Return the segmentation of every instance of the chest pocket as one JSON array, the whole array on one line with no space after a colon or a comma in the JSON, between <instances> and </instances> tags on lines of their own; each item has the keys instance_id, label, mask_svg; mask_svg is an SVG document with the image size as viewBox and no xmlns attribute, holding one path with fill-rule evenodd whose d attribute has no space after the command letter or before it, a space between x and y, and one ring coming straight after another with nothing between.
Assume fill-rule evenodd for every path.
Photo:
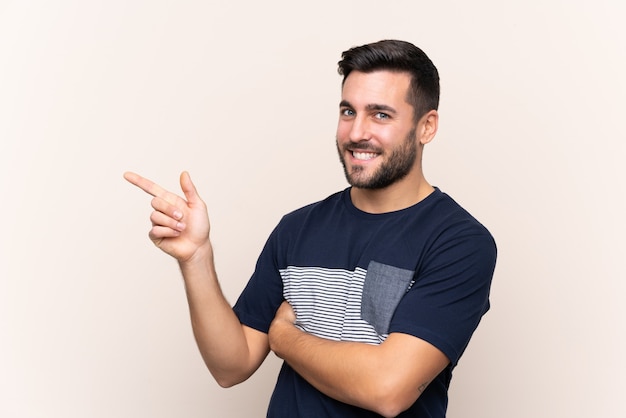
<instances>
[{"instance_id":1,"label":"chest pocket","mask_svg":"<svg viewBox=\"0 0 626 418\"><path fill-rule=\"evenodd\" d=\"M370 261L367 269L362 296L361 311L361 318L373 326L378 334L383 335L388 334L391 319L401 299L409 288L414 274L412 270L407 270L373 261Z\"/></svg>"}]
</instances>

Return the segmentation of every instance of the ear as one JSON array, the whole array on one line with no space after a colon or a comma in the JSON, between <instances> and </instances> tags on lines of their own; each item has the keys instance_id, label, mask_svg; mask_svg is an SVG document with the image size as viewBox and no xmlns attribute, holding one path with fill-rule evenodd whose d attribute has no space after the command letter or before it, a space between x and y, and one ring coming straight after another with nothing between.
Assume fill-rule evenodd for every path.
<instances>
[{"instance_id":1,"label":"ear","mask_svg":"<svg viewBox=\"0 0 626 418\"><path fill-rule=\"evenodd\" d=\"M438 128L438 112L435 110L431 110L424 115L423 115L418 124L418 138L421 144L424 145L430 142L435 136L437 132Z\"/></svg>"}]
</instances>

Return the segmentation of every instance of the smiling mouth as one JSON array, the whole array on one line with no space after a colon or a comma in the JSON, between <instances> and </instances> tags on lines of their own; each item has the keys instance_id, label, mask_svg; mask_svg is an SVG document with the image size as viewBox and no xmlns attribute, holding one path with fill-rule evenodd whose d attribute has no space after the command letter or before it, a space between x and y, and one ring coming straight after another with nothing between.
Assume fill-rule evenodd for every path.
<instances>
[{"instance_id":1,"label":"smiling mouth","mask_svg":"<svg viewBox=\"0 0 626 418\"><path fill-rule=\"evenodd\" d=\"M352 151L352 155L356 160L365 161L370 160L374 158L379 154L371 152L356 151Z\"/></svg>"}]
</instances>

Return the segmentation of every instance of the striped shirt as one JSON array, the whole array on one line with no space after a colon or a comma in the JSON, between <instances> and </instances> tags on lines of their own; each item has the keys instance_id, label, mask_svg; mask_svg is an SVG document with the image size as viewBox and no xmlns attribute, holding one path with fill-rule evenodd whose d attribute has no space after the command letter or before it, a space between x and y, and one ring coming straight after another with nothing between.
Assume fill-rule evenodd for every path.
<instances>
[{"instance_id":1,"label":"striped shirt","mask_svg":"<svg viewBox=\"0 0 626 418\"><path fill-rule=\"evenodd\" d=\"M296 311L296 325L312 335L331 340L379 344L390 334L396 332L411 335L426 341L438 348L450 359L450 365L430 383L414 404L400 417L445 417L447 392L452 372L468 343L482 316L489 309L489 293L496 255L495 243L487 230L453 200L438 189L419 203L409 208L391 213L373 214L360 211L351 203L350 190L346 189L319 202L287 214L271 234L258 260L255 271L235 305L234 310L242 324L266 333L280 304L286 299ZM335 400L318 391L285 363L282 368L269 406L268 417L377 417L374 413Z\"/></svg>"}]
</instances>

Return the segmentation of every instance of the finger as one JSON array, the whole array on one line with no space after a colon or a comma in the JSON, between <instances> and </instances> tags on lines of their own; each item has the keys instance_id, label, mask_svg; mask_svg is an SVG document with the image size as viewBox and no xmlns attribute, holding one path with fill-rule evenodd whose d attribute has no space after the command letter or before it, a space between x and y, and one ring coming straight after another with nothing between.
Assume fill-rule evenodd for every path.
<instances>
[{"instance_id":1,"label":"finger","mask_svg":"<svg viewBox=\"0 0 626 418\"><path fill-rule=\"evenodd\" d=\"M182 232L186 226L184 223L177 220L159 211L154 211L150 216L150 220L153 226L160 226L165 227Z\"/></svg>"},{"instance_id":2,"label":"finger","mask_svg":"<svg viewBox=\"0 0 626 418\"><path fill-rule=\"evenodd\" d=\"M282 309L283 308L285 313L285 317L289 319L292 323L296 321L296 314L295 310L291 304L287 301L284 301L282 305Z\"/></svg>"},{"instance_id":3,"label":"finger","mask_svg":"<svg viewBox=\"0 0 626 418\"><path fill-rule=\"evenodd\" d=\"M287 301L283 301L279 307L277 311L276 316L284 319L288 319L292 316L293 310L291 306Z\"/></svg>"},{"instance_id":4,"label":"finger","mask_svg":"<svg viewBox=\"0 0 626 418\"><path fill-rule=\"evenodd\" d=\"M160 212L176 220L181 220L183 217L183 212L181 208L169 200L167 200L159 196L157 196L152 199L151 204L152 208L156 211ZM180 198L181 206L186 204Z\"/></svg>"},{"instance_id":5,"label":"finger","mask_svg":"<svg viewBox=\"0 0 626 418\"><path fill-rule=\"evenodd\" d=\"M199 203L201 199L200 198L197 192L197 190L188 172L185 171L181 173L180 182L181 188L186 198L188 203L191 205Z\"/></svg>"},{"instance_id":6,"label":"finger","mask_svg":"<svg viewBox=\"0 0 626 418\"><path fill-rule=\"evenodd\" d=\"M174 238L180 236L181 232L167 227L159 226L154 226L150 231L148 235L151 240L156 241L166 238Z\"/></svg>"},{"instance_id":7,"label":"finger","mask_svg":"<svg viewBox=\"0 0 626 418\"><path fill-rule=\"evenodd\" d=\"M129 182L134 185L138 187L147 193L153 196L166 196L169 192L150 180L143 177L135 173L131 172L125 172L123 176Z\"/></svg>"}]
</instances>

